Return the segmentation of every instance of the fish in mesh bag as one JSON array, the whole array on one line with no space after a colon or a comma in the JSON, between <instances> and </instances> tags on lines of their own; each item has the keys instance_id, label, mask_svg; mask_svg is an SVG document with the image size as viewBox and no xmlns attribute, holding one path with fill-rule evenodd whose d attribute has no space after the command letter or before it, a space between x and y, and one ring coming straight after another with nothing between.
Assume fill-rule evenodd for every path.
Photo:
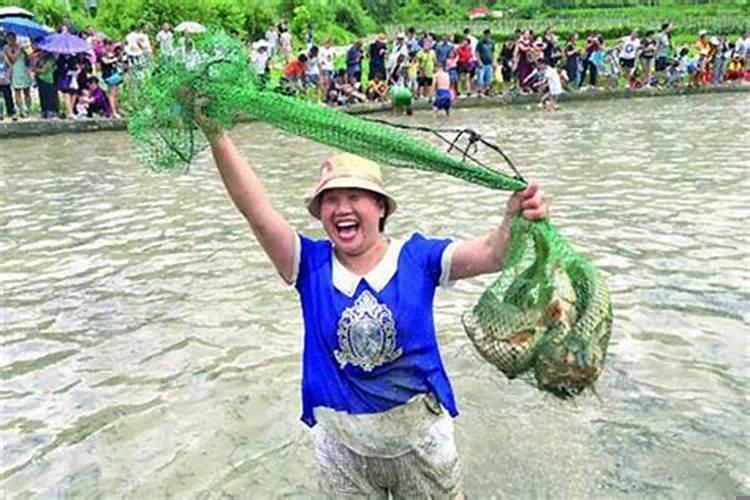
<instances>
[{"instance_id":1,"label":"fish in mesh bag","mask_svg":"<svg viewBox=\"0 0 750 500\"><path fill-rule=\"evenodd\" d=\"M260 85L241 43L221 32L195 37L195 52L189 61L178 58L161 61L145 75L133 100L128 130L140 159L154 171L186 169L208 143L207 137L233 127L241 116L253 118L294 134L392 166L446 174L492 189L519 191L528 185L503 151L469 129L448 131L459 134L450 142L439 130L361 118L297 98L283 95L269 85ZM500 275L481 296L476 306L461 317L466 331L477 351L510 378L533 373L538 388L562 396L571 396L592 385L602 371L612 327L612 309L607 285L595 267L568 244L548 221L529 222L518 216L512 226L508 255ZM511 176L473 157L480 144L499 153L517 175ZM431 133L451 145L448 152L404 132L399 127ZM456 144L462 136L470 143L463 149ZM464 153L459 159L452 151Z\"/></svg>"},{"instance_id":2,"label":"fish in mesh bag","mask_svg":"<svg viewBox=\"0 0 750 500\"><path fill-rule=\"evenodd\" d=\"M480 297L475 307L462 315L462 321L467 334L480 355L499 369L510 379L532 372L539 388L561 397L575 396L594 383L601 374L612 329L612 308L607 285L597 270L584 258L575 252L548 221L530 223L517 216L511 228L511 242L505 264L499 276ZM533 256L529 250L533 246Z\"/></svg>"}]
</instances>

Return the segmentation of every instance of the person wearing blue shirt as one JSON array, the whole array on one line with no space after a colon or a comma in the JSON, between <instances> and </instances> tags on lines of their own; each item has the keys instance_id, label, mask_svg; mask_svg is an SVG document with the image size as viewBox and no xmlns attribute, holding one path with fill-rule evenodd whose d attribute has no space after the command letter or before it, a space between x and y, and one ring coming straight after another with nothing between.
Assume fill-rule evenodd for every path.
<instances>
[{"instance_id":1,"label":"person wearing blue shirt","mask_svg":"<svg viewBox=\"0 0 750 500\"><path fill-rule=\"evenodd\" d=\"M352 85L357 85L361 80L362 43L359 39L348 49L346 56L346 62L347 74Z\"/></svg>"},{"instance_id":2,"label":"person wearing blue shirt","mask_svg":"<svg viewBox=\"0 0 750 500\"><path fill-rule=\"evenodd\" d=\"M445 67L447 59L450 53L454 48L454 45L450 41L450 35L442 35L442 39L435 44L434 49L439 67Z\"/></svg>"},{"instance_id":3,"label":"person wearing blue shirt","mask_svg":"<svg viewBox=\"0 0 750 500\"><path fill-rule=\"evenodd\" d=\"M454 439L452 418L459 414L455 397L438 349L433 314L435 289L461 279L500 271L507 248L511 219L519 212L530 221L548 217L548 202L536 184L510 197L501 222L482 236L465 242L414 234L402 239L386 235L385 224L398 205L383 183L380 167L372 161L344 152L322 162L320 178L305 201L308 212L321 223L328 238L314 239L295 231L272 205L264 186L228 136L215 122L198 113L198 121L209 139L213 157L229 194L284 281L294 286L300 297L304 327L304 346L302 358L302 421L310 427L321 489L329 497L462 498L461 467Z\"/></svg>"},{"instance_id":4,"label":"person wearing blue shirt","mask_svg":"<svg viewBox=\"0 0 750 500\"><path fill-rule=\"evenodd\" d=\"M476 44L476 55L480 65L477 79L478 91L480 93L489 94L491 89L494 75L494 53L495 45L492 39L490 30L486 29L483 33L483 38Z\"/></svg>"}]
</instances>

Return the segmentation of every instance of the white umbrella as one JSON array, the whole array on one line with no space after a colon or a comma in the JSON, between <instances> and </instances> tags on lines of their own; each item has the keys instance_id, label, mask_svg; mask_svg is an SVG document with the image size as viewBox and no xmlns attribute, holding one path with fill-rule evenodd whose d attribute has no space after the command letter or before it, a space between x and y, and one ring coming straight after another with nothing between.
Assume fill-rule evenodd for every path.
<instances>
[{"instance_id":1,"label":"white umbrella","mask_svg":"<svg viewBox=\"0 0 750 500\"><path fill-rule=\"evenodd\" d=\"M186 21L181 23L175 27L175 32L190 33L203 33L207 30L202 24L195 22L190 21Z\"/></svg>"},{"instance_id":2,"label":"white umbrella","mask_svg":"<svg viewBox=\"0 0 750 500\"><path fill-rule=\"evenodd\" d=\"M25 9L18 7L13 6L9 7L0 7L0 18L9 17L20 17L30 19L34 17L33 13Z\"/></svg>"}]
</instances>

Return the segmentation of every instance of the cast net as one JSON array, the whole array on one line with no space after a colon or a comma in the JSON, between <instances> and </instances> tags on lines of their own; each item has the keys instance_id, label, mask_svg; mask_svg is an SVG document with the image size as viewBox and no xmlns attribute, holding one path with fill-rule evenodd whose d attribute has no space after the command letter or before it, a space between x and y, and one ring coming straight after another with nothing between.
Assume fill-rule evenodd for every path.
<instances>
[{"instance_id":1,"label":"cast net","mask_svg":"<svg viewBox=\"0 0 750 500\"><path fill-rule=\"evenodd\" d=\"M452 142L433 129L416 127L451 143L448 152L382 122L364 119L286 95L260 82L249 63L244 47L225 33L213 33L194 38L191 56L162 59L144 78L139 86L127 127L140 159L151 169L161 171L187 168L208 142L201 128L211 134L233 127L242 116L265 122L285 131L393 166L447 174L492 189L519 191L528 185L501 150L471 130L460 130ZM466 332L480 354L510 378L524 374L540 388L561 396L575 395L595 381L601 373L612 328L612 311L607 286L596 268L568 244L548 221L529 223L518 216L512 226L510 248L503 270L493 284L483 293L475 307L461 316ZM517 174L511 176L478 160L471 151L482 143L502 155ZM470 143L463 149L456 144L461 135ZM463 155L450 154L454 149Z\"/></svg>"}]
</instances>

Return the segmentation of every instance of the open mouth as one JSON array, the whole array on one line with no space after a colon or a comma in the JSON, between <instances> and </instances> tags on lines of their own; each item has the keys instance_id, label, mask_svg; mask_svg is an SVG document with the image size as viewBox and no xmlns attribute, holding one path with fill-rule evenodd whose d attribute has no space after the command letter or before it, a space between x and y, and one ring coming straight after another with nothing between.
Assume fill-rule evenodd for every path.
<instances>
[{"instance_id":1,"label":"open mouth","mask_svg":"<svg viewBox=\"0 0 750 500\"><path fill-rule=\"evenodd\" d=\"M349 240L353 239L356 235L360 227L359 223L353 220L346 220L335 223L335 227L337 231L339 238L343 240Z\"/></svg>"}]
</instances>

